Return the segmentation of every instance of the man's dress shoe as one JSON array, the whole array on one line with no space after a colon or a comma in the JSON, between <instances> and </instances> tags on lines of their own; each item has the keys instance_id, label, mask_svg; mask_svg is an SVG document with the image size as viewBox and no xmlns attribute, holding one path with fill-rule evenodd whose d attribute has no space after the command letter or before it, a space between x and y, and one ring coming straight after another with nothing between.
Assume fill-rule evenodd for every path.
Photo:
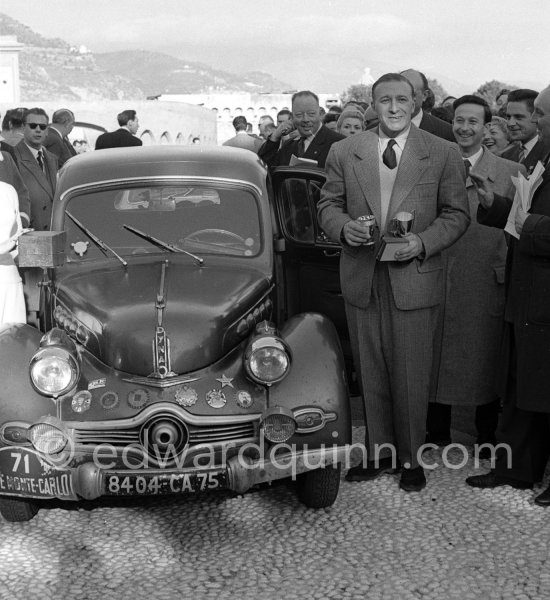
<instances>
[{"instance_id":1,"label":"man's dress shoe","mask_svg":"<svg viewBox=\"0 0 550 600\"><path fill-rule=\"evenodd\" d=\"M550 506L550 486L549 486L540 494L534 499L535 504L545 507Z\"/></svg>"},{"instance_id":2,"label":"man's dress shoe","mask_svg":"<svg viewBox=\"0 0 550 600\"><path fill-rule=\"evenodd\" d=\"M419 467L412 469L403 469L400 480L399 487L405 491L410 492L417 492L423 489L426 485L426 480L423 468L419 466Z\"/></svg>"},{"instance_id":3,"label":"man's dress shoe","mask_svg":"<svg viewBox=\"0 0 550 600\"><path fill-rule=\"evenodd\" d=\"M362 465L358 465L349 469L345 477L346 481L368 481L373 480L385 473L396 473L399 469L399 465L398 461L394 466L392 457L380 459L377 464L373 461L367 461L367 467L363 467Z\"/></svg>"},{"instance_id":4,"label":"man's dress shoe","mask_svg":"<svg viewBox=\"0 0 550 600\"><path fill-rule=\"evenodd\" d=\"M503 476L497 475L495 471L491 470L490 472L482 475L472 476L466 478L466 483L472 487L483 488L494 488L507 485L517 489L531 489L534 484Z\"/></svg>"}]
</instances>

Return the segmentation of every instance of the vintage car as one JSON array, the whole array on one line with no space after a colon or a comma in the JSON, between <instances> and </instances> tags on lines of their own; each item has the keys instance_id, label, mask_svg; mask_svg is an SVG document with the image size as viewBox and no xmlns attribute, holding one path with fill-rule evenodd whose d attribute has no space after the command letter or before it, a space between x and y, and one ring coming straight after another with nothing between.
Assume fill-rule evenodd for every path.
<instances>
[{"instance_id":1,"label":"vintage car","mask_svg":"<svg viewBox=\"0 0 550 600\"><path fill-rule=\"evenodd\" d=\"M299 498L309 507L329 507L338 495L341 463L345 460L352 433L345 361L335 324L342 329L343 315L337 279L337 246L328 242L315 221L315 205L324 176L318 169L279 168L271 176L256 155L243 149L158 146L106 150L81 155L69 160L60 172L50 231L26 233L19 241L20 265L40 272L40 308L36 327L26 324L6 324L0 330L0 510L7 521L29 520L48 499L75 501L110 496L137 496L190 493L224 488L241 494L253 486L284 478L295 479Z\"/></svg>"}]
</instances>

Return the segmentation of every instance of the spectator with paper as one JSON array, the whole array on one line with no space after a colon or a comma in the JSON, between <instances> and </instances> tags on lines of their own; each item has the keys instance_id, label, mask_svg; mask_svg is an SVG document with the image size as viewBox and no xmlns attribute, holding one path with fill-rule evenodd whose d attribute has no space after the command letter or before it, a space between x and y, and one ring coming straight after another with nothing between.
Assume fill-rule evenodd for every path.
<instances>
[{"instance_id":1,"label":"spectator with paper","mask_svg":"<svg viewBox=\"0 0 550 600\"><path fill-rule=\"evenodd\" d=\"M471 176L477 184L481 207L478 211L478 222L492 226L504 228L512 234L507 259L507 293L503 355L504 368L500 382L500 395L505 399L498 440L503 445L498 452L495 468L487 474L469 477L466 482L474 487L491 488L505 485L525 489L542 480L550 452L550 397L548 371L550 362L550 86L540 93L535 100L532 121L536 123L540 139L545 146L545 153L528 180L520 177L514 183L516 190L515 199L501 197L493 192L491 183L487 178ZM550 506L550 486L535 498L535 503L542 506Z\"/></svg>"}]
</instances>

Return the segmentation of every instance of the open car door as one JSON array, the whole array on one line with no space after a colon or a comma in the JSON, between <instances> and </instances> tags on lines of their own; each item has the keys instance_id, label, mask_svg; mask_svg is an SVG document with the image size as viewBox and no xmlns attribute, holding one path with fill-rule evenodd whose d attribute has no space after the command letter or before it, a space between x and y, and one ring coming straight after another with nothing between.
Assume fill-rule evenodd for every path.
<instances>
[{"instance_id":1,"label":"open car door","mask_svg":"<svg viewBox=\"0 0 550 600\"><path fill-rule=\"evenodd\" d=\"M301 167L278 167L271 170L271 181L274 195L276 216L280 233L284 240L284 245L280 245L279 254L285 282L285 305L289 317L299 312L317 312L328 316L337 328L350 374L352 366L351 352L344 305L340 287L339 270L340 245L329 240L318 224L317 215L317 204L320 198L320 192L326 178L325 172L316 168L299 166Z\"/></svg>"}]
</instances>

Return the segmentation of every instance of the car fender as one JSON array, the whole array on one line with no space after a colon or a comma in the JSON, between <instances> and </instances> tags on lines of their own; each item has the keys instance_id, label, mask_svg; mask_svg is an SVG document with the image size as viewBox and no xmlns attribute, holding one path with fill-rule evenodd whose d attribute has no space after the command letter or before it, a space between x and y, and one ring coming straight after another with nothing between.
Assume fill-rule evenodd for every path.
<instances>
[{"instance_id":1,"label":"car fender","mask_svg":"<svg viewBox=\"0 0 550 600\"><path fill-rule=\"evenodd\" d=\"M280 331L281 336L290 349L292 360L290 372L282 381L272 386L269 391L269 405L286 407L291 410L301 407L317 407L328 413L336 413L337 419L329 423L322 430L306 435L294 435L290 442L306 441L311 445L323 443L348 443L351 439L351 425L350 406L346 381L345 365L339 340L335 327L329 319L317 313L301 313L288 320Z\"/></svg>"},{"instance_id":2,"label":"car fender","mask_svg":"<svg viewBox=\"0 0 550 600\"><path fill-rule=\"evenodd\" d=\"M27 422L32 422L41 416L48 414L55 415L55 403L50 399L37 393L32 386L28 372L28 367L31 359L38 348L42 334L38 329L26 324L8 324L0 327L0 380L2 384L0 391L0 425L5 422L15 420Z\"/></svg>"}]
</instances>

